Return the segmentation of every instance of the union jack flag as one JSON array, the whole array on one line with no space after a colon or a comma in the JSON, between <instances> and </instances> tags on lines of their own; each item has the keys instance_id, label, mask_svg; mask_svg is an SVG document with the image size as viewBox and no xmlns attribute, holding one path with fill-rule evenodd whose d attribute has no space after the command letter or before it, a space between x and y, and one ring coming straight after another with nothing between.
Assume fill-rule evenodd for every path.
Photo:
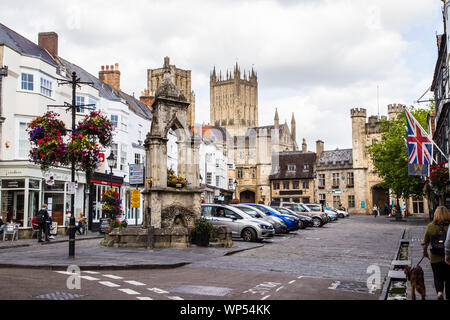
<instances>
[{"instance_id":1,"label":"union jack flag","mask_svg":"<svg viewBox=\"0 0 450 320\"><path fill-rule=\"evenodd\" d=\"M407 133L408 159L410 164L417 164L421 165L425 164L429 166L432 164L433 154L433 143L428 134L425 132L417 121L409 111L405 110L406 111Z\"/></svg>"}]
</instances>

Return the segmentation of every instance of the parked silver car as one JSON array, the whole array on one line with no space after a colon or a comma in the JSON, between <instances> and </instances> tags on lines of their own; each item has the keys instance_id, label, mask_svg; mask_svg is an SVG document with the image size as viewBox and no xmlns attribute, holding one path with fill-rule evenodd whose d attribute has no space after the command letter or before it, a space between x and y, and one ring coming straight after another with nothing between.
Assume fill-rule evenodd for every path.
<instances>
[{"instance_id":1,"label":"parked silver car","mask_svg":"<svg viewBox=\"0 0 450 320\"><path fill-rule=\"evenodd\" d=\"M287 225L286 225L284 221L279 218L274 216L270 216L259 210L253 207L249 206L245 204L234 204L233 207L236 207L243 211L249 215L256 219L262 220L270 224L274 227L275 233L276 234L283 234L288 233Z\"/></svg>"},{"instance_id":2,"label":"parked silver car","mask_svg":"<svg viewBox=\"0 0 450 320\"><path fill-rule=\"evenodd\" d=\"M246 241L260 241L260 240L273 237L275 232L272 225L263 221L253 218L238 208L227 205L215 204L202 204L202 216L211 222L215 226L226 226L231 229L233 237L238 237L242 238Z\"/></svg>"}]
</instances>

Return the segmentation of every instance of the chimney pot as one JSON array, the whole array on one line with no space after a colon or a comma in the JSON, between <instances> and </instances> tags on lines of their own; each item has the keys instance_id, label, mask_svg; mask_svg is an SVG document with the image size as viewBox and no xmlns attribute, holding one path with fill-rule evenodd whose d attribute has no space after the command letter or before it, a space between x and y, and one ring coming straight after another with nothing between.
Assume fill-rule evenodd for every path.
<instances>
[{"instance_id":1,"label":"chimney pot","mask_svg":"<svg viewBox=\"0 0 450 320\"><path fill-rule=\"evenodd\" d=\"M42 32L38 34L38 43L39 47L48 51L53 57L57 57L58 55L58 37L57 33L53 32Z\"/></svg>"},{"instance_id":2,"label":"chimney pot","mask_svg":"<svg viewBox=\"0 0 450 320\"><path fill-rule=\"evenodd\" d=\"M111 65L111 71L115 70L114 69L114 67L115 66Z\"/></svg>"},{"instance_id":3,"label":"chimney pot","mask_svg":"<svg viewBox=\"0 0 450 320\"><path fill-rule=\"evenodd\" d=\"M109 70L109 65L106 65L106 70Z\"/></svg>"},{"instance_id":4,"label":"chimney pot","mask_svg":"<svg viewBox=\"0 0 450 320\"><path fill-rule=\"evenodd\" d=\"M115 68L118 72L119 68L119 63L115 63Z\"/></svg>"},{"instance_id":5,"label":"chimney pot","mask_svg":"<svg viewBox=\"0 0 450 320\"><path fill-rule=\"evenodd\" d=\"M101 66L101 70L104 71L105 70L105 66Z\"/></svg>"}]
</instances>

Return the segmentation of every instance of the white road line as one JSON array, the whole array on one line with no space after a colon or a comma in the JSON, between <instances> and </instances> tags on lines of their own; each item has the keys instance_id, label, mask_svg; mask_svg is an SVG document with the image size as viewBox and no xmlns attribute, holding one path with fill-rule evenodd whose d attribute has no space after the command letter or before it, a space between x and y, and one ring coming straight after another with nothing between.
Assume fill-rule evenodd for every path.
<instances>
[{"instance_id":1,"label":"white road line","mask_svg":"<svg viewBox=\"0 0 450 320\"><path fill-rule=\"evenodd\" d=\"M106 275L102 275L105 277L117 280L123 279L124 278L117 276L108 274Z\"/></svg>"},{"instance_id":2,"label":"white road line","mask_svg":"<svg viewBox=\"0 0 450 320\"><path fill-rule=\"evenodd\" d=\"M88 276L80 276L81 279L83 279L91 281L97 281L101 279L99 279L94 277Z\"/></svg>"},{"instance_id":3,"label":"white road line","mask_svg":"<svg viewBox=\"0 0 450 320\"><path fill-rule=\"evenodd\" d=\"M55 271L55 272L66 275L75 275L76 273L69 272L65 271Z\"/></svg>"},{"instance_id":4,"label":"white road line","mask_svg":"<svg viewBox=\"0 0 450 320\"><path fill-rule=\"evenodd\" d=\"M146 284L136 281L130 280L132 281L123 281L125 282L132 285L139 286L145 286Z\"/></svg>"},{"instance_id":5,"label":"white road line","mask_svg":"<svg viewBox=\"0 0 450 320\"><path fill-rule=\"evenodd\" d=\"M131 289L117 289L120 291L130 295L140 295L140 293L135 291Z\"/></svg>"},{"instance_id":6,"label":"white road line","mask_svg":"<svg viewBox=\"0 0 450 320\"><path fill-rule=\"evenodd\" d=\"M147 288L147 290L160 294L166 294L170 292L157 288Z\"/></svg>"},{"instance_id":7,"label":"white road line","mask_svg":"<svg viewBox=\"0 0 450 320\"><path fill-rule=\"evenodd\" d=\"M166 297L172 300L185 300L183 298L176 296L168 296Z\"/></svg>"},{"instance_id":8,"label":"white road line","mask_svg":"<svg viewBox=\"0 0 450 320\"><path fill-rule=\"evenodd\" d=\"M300 276L296 279L302 279L303 277L304 276Z\"/></svg>"},{"instance_id":9,"label":"white road line","mask_svg":"<svg viewBox=\"0 0 450 320\"><path fill-rule=\"evenodd\" d=\"M269 295L264 297L260 300L265 300L271 296Z\"/></svg>"},{"instance_id":10,"label":"white road line","mask_svg":"<svg viewBox=\"0 0 450 320\"><path fill-rule=\"evenodd\" d=\"M99 272L93 271L82 271L82 272L90 274L101 274Z\"/></svg>"},{"instance_id":11,"label":"white road line","mask_svg":"<svg viewBox=\"0 0 450 320\"><path fill-rule=\"evenodd\" d=\"M283 288L285 287L283 286L282 286L278 288L277 287L276 292L277 292Z\"/></svg>"},{"instance_id":12,"label":"white road line","mask_svg":"<svg viewBox=\"0 0 450 320\"><path fill-rule=\"evenodd\" d=\"M108 287L120 287L120 285L107 281L100 281L99 283Z\"/></svg>"},{"instance_id":13,"label":"white road line","mask_svg":"<svg viewBox=\"0 0 450 320\"><path fill-rule=\"evenodd\" d=\"M293 280L288 283L291 284L295 282L297 280Z\"/></svg>"},{"instance_id":14,"label":"white road line","mask_svg":"<svg viewBox=\"0 0 450 320\"><path fill-rule=\"evenodd\" d=\"M154 300L152 298L148 297L137 297L138 300Z\"/></svg>"}]
</instances>

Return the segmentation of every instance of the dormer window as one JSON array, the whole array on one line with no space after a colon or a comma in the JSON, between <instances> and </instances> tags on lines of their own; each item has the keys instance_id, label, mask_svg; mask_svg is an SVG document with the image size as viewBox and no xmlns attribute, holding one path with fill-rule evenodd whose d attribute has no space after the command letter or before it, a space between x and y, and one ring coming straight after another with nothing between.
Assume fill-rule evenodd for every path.
<instances>
[{"instance_id":1,"label":"dormer window","mask_svg":"<svg viewBox=\"0 0 450 320\"><path fill-rule=\"evenodd\" d=\"M295 171L296 171L296 165L291 164L289 165L288 166L288 171L292 171L290 172Z\"/></svg>"}]
</instances>

